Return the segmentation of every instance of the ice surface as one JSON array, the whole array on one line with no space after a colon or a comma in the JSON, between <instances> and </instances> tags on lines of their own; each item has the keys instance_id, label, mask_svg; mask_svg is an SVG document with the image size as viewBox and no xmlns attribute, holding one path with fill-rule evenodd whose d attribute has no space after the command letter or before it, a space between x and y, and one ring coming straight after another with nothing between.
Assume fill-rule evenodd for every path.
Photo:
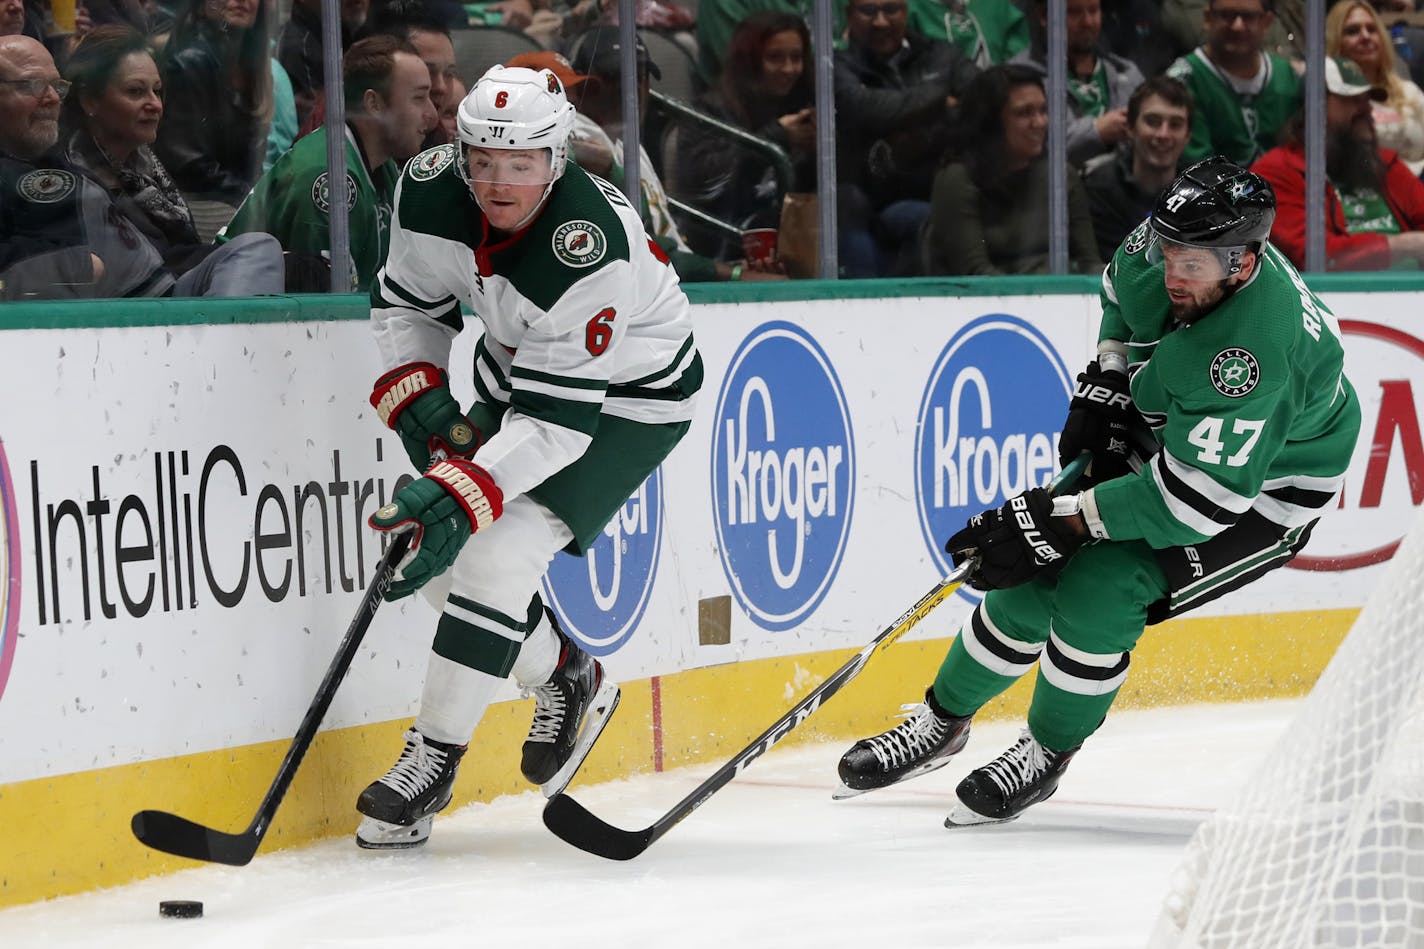
<instances>
[{"instance_id":1,"label":"ice surface","mask_svg":"<svg viewBox=\"0 0 1424 949\"><path fill-rule=\"evenodd\" d=\"M942 826L958 779L1012 744L1019 726L1003 723L977 725L967 748L948 767L902 786L843 801L830 800L841 744L792 747L767 755L637 859L612 863L576 850L546 832L538 817L544 799L533 791L441 816L424 850L374 854L342 839L260 857L246 868L204 867L108 890L0 911L0 944L6 947L272 947L464 947L788 949L955 947L1107 949L1144 946L1189 833L1211 808L1226 800L1298 707L1297 701L1115 713L1075 759L1056 796L1011 825L949 831ZM721 763L589 787L574 784L570 792L594 813L626 828L647 826ZM161 919L157 907L162 899L197 899L206 905L202 920Z\"/></svg>"}]
</instances>

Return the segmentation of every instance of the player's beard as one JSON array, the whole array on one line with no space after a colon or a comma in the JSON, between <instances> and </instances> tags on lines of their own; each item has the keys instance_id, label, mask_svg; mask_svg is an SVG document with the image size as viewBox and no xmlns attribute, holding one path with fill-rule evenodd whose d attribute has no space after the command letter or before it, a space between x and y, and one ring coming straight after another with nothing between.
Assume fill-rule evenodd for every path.
<instances>
[{"instance_id":1,"label":"player's beard","mask_svg":"<svg viewBox=\"0 0 1424 949\"><path fill-rule=\"evenodd\" d=\"M1224 280L1215 289L1206 300L1193 299L1189 301L1181 303L1169 299L1169 310L1174 320L1183 325L1189 325L1198 321L1213 311L1225 298L1227 294L1227 286Z\"/></svg>"},{"instance_id":2,"label":"player's beard","mask_svg":"<svg viewBox=\"0 0 1424 949\"><path fill-rule=\"evenodd\" d=\"M1382 190L1385 171L1380 160L1373 122L1369 114L1356 119L1350 126L1331 131L1326 142L1327 175L1332 183L1341 188L1352 191L1363 189Z\"/></svg>"}]
</instances>

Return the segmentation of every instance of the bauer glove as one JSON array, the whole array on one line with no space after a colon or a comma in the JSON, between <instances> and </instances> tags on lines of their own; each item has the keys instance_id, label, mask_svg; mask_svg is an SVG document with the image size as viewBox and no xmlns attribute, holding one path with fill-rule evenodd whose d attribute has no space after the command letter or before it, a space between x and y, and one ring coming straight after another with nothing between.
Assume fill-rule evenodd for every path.
<instances>
[{"instance_id":1,"label":"bauer glove","mask_svg":"<svg viewBox=\"0 0 1424 949\"><path fill-rule=\"evenodd\" d=\"M1045 488L1036 488L1010 499L1000 508L983 512L972 517L966 527L955 533L945 545L957 568L967 562L971 565L964 581L978 590L1003 589L1018 586L1041 575L1056 576L1068 559L1088 538L1077 533L1067 517L1054 517L1054 499Z\"/></svg>"},{"instance_id":2,"label":"bauer glove","mask_svg":"<svg viewBox=\"0 0 1424 949\"><path fill-rule=\"evenodd\" d=\"M1102 371L1097 361L1093 361L1079 374L1059 442L1059 463L1064 467L1085 450L1091 453L1090 482L1096 484L1130 473L1132 469L1130 462L1147 427L1132 402L1127 374L1116 370Z\"/></svg>"},{"instance_id":3,"label":"bauer glove","mask_svg":"<svg viewBox=\"0 0 1424 949\"><path fill-rule=\"evenodd\" d=\"M502 513L502 493L484 469L463 458L436 462L425 476L412 482L396 492L391 502L375 512L368 521L373 528L394 533L414 531L411 548L399 567L400 577L391 584L384 597L389 601L407 596L450 567L471 534L489 527Z\"/></svg>"},{"instance_id":4,"label":"bauer glove","mask_svg":"<svg viewBox=\"0 0 1424 949\"><path fill-rule=\"evenodd\" d=\"M383 422L400 436L405 449L415 468L423 473L437 458L470 458L482 442L480 433L461 410L448 388L447 374L432 363L408 363L390 371L377 380L369 400Z\"/></svg>"}]
</instances>

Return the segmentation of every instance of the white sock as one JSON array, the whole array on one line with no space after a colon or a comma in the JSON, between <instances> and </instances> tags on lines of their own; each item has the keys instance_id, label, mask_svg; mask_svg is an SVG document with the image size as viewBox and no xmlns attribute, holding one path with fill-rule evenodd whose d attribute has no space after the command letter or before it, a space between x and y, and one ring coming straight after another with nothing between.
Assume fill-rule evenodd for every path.
<instances>
[{"instance_id":1,"label":"white sock","mask_svg":"<svg viewBox=\"0 0 1424 949\"><path fill-rule=\"evenodd\" d=\"M517 684L522 688L528 689L544 684L551 678L559 660L560 641L547 614L541 609L538 622L525 640L512 668L512 674Z\"/></svg>"},{"instance_id":2,"label":"white sock","mask_svg":"<svg viewBox=\"0 0 1424 949\"><path fill-rule=\"evenodd\" d=\"M415 728L428 738L441 742L462 745L467 744L500 684L500 679L431 652L419 710L415 723Z\"/></svg>"}]
</instances>

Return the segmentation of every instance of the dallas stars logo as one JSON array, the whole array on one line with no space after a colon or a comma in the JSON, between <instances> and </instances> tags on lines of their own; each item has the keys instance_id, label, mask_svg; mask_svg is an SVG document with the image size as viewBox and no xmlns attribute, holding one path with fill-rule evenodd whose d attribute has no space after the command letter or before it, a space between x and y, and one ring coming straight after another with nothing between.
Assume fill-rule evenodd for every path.
<instances>
[{"instance_id":1,"label":"dallas stars logo","mask_svg":"<svg viewBox=\"0 0 1424 949\"><path fill-rule=\"evenodd\" d=\"M1225 396L1232 398L1238 398L1251 392L1260 381L1260 368L1256 359L1248 350L1232 347L1221 351L1214 358L1211 365L1211 381L1214 387Z\"/></svg>"},{"instance_id":2,"label":"dallas stars logo","mask_svg":"<svg viewBox=\"0 0 1424 949\"><path fill-rule=\"evenodd\" d=\"M311 191L311 198L315 207L323 213L328 213L330 209L330 195L329 176L328 172L324 172L314 181ZM354 208L357 200L357 183L351 174L347 173L345 177L346 183L346 204L348 211Z\"/></svg>"},{"instance_id":3,"label":"dallas stars logo","mask_svg":"<svg viewBox=\"0 0 1424 949\"><path fill-rule=\"evenodd\" d=\"M1138 253L1148 245L1150 234L1149 221L1144 221L1129 234L1124 245L1125 252L1130 255Z\"/></svg>"},{"instance_id":4,"label":"dallas stars logo","mask_svg":"<svg viewBox=\"0 0 1424 949\"><path fill-rule=\"evenodd\" d=\"M1230 196L1233 202L1236 202L1252 193L1251 185L1249 181L1240 180L1232 183L1230 187Z\"/></svg>"}]
</instances>

